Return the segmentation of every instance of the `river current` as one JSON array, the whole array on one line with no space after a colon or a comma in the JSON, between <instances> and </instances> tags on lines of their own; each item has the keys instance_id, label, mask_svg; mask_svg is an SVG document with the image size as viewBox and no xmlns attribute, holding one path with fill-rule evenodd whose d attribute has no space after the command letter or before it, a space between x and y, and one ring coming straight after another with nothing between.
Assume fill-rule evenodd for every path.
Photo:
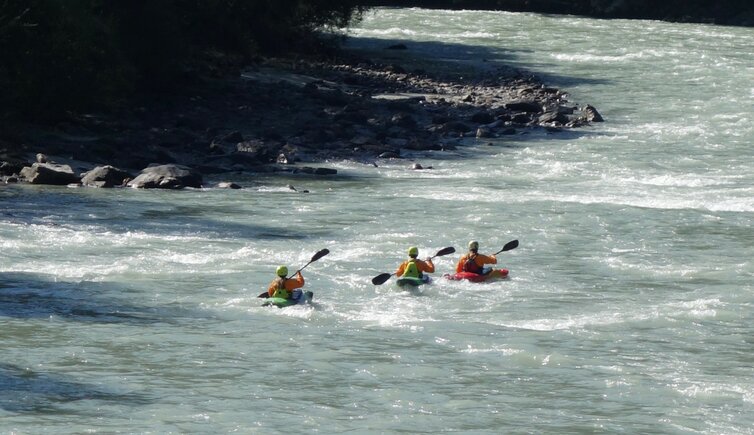
<instances>
[{"instance_id":1,"label":"river current","mask_svg":"<svg viewBox=\"0 0 754 435\"><path fill-rule=\"evenodd\" d=\"M675 433L754 434L754 144L754 29L651 21L607 20L496 12L384 9L371 13L351 33L353 46L381 47L401 39L416 55L468 62L499 61L533 71L549 85L568 91L570 101L595 105L608 122L562 133L539 132L478 142L472 138L456 151L417 153L412 158L433 170L410 171L411 160L379 160L377 166L352 162L330 162L338 177L233 175L244 190L203 189L178 191L77 189L21 185L0 187L0 432L21 433L149 432L154 433L345 433ZM315 294L314 305L281 309L262 307L256 296L265 289L279 263L297 270L323 247L331 253L305 268L306 288ZM512 271L507 281L479 284L442 280L472 238L480 242L482 252L493 253L515 238L521 246L498 256L500 265ZM376 287L369 280L380 272L393 272L413 244L424 258L450 245L459 252L436 259L435 282L415 293L398 290L393 280ZM294 193L287 184L311 193Z\"/></svg>"}]
</instances>

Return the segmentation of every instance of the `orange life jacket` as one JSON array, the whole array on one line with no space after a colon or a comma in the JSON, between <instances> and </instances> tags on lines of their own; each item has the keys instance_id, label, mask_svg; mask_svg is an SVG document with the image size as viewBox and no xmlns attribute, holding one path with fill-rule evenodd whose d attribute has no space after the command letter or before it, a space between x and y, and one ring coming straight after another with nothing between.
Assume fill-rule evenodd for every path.
<instances>
[{"instance_id":1,"label":"orange life jacket","mask_svg":"<svg viewBox=\"0 0 754 435\"><path fill-rule=\"evenodd\" d=\"M475 260L477 255L475 252L473 255L469 255L463 265L463 272L469 272L478 274L482 274L483 268L477 264Z\"/></svg>"}]
</instances>

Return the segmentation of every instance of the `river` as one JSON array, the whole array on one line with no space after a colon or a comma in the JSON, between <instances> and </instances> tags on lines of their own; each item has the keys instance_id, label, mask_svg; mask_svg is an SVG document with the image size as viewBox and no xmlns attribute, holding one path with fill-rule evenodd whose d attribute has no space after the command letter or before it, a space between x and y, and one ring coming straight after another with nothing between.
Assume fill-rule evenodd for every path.
<instances>
[{"instance_id":1,"label":"river","mask_svg":"<svg viewBox=\"0 0 754 435\"><path fill-rule=\"evenodd\" d=\"M0 431L15 433L251 433L319 432L324 433L657 433L754 434L754 135L754 29L651 21L607 20L499 12L380 9L351 31L354 46L379 47L401 39L416 55L469 62L500 61L536 72L549 85L569 91L571 101L595 105L608 122L562 133L537 132L478 142L472 139L456 151L419 153L411 157L432 170L409 171L411 160L378 161L379 167L353 162L332 162L338 177L232 175L244 190L157 191L78 189L21 185L0 187L0 325L3 355L0 364ZM519 248L499 254L500 265L512 271L507 281L479 284L442 280L472 238L488 254L517 239ZM331 253L305 268L306 288L315 294L314 305L279 309L261 306L259 298L280 263L297 270L323 247ZM391 280L377 287L369 279L382 272L392 272L413 244L424 258L450 245L459 252L436 258L435 282L417 292L400 291ZM289 191L287 184L311 193Z\"/></svg>"}]
</instances>

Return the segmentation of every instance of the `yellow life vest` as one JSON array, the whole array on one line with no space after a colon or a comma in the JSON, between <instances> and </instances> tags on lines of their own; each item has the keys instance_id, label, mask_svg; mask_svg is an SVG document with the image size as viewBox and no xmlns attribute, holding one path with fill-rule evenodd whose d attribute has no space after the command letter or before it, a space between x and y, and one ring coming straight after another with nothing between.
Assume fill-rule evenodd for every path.
<instances>
[{"instance_id":1,"label":"yellow life vest","mask_svg":"<svg viewBox=\"0 0 754 435\"><path fill-rule=\"evenodd\" d=\"M276 281L276 288L272 296L272 297L277 298L289 299L290 295L285 287L285 283L286 279L282 277L278 277Z\"/></svg>"},{"instance_id":2,"label":"yellow life vest","mask_svg":"<svg viewBox=\"0 0 754 435\"><path fill-rule=\"evenodd\" d=\"M422 274L417 265L415 259L411 259L406 266L403 273L402 277L421 278Z\"/></svg>"}]
</instances>

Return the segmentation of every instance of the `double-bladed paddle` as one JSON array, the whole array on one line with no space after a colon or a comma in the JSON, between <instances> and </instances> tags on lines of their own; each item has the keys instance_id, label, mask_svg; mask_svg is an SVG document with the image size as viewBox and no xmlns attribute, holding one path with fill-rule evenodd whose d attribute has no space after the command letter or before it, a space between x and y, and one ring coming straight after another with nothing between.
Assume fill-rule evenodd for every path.
<instances>
[{"instance_id":1,"label":"double-bladed paddle","mask_svg":"<svg viewBox=\"0 0 754 435\"><path fill-rule=\"evenodd\" d=\"M292 274L290 277L293 277L305 268L310 264L329 254L329 250L325 248L319 251L312 256L311 260L302 267ZM270 296L266 290L257 297L260 298L267 298ZM285 277L285 279L289 279L289 277Z\"/></svg>"},{"instance_id":2,"label":"double-bladed paddle","mask_svg":"<svg viewBox=\"0 0 754 435\"><path fill-rule=\"evenodd\" d=\"M380 285L386 282L391 276L396 273L383 273L376 276L371 280L372 284L376 285ZM451 254L455 252L455 248L451 246L452 247L447 247L442 249L437 252L434 256L430 257L430 260L436 257Z\"/></svg>"},{"instance_id":3,"label":"double-bladed paddle","mask_svg":"<svg viewBox=\"0 0 754 435\"><path fill-rule=\"evenodd\" d=\"M519 246L519 241L517 240L512 240L504 245L504 247L499 251L492 255L496 255L502 252L514 249Z\"/></svg>"}]
</instances>

